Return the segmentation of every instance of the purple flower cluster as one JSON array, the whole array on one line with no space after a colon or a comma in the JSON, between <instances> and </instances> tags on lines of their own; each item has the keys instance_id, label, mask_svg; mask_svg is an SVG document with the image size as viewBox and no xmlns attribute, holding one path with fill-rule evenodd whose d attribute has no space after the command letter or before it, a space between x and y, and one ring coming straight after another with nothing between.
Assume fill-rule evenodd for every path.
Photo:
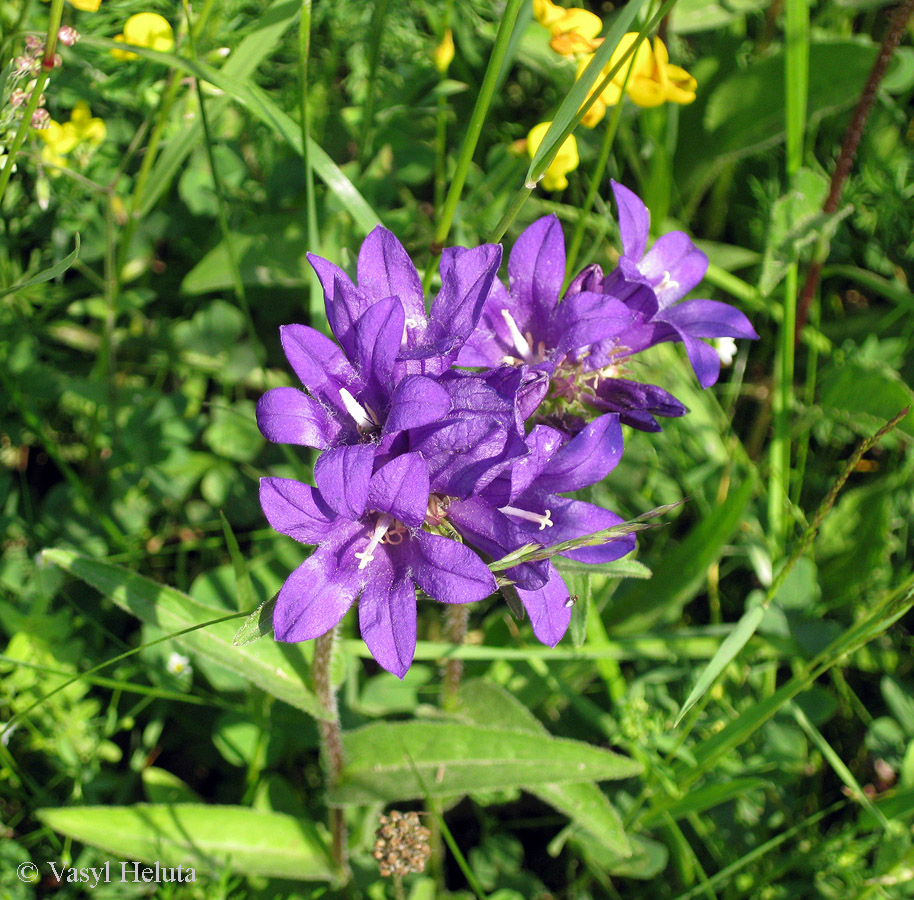
<instances>
[{"instance_id":1,"label":"purple flower cluster","mask_svg":"<svg viewBox=\"0 0 914 900\"><path fill-rule=\"evenodd\" d=\"M258 425L268 440L320 449L314 472L315 487L284 478L263 478L259 499L273 528L317 549L288 578L277 597L273 628L279 641L301 641L317 637L335 626L357 598L361 634L378 663L401 678L410 666L416 643L416 587L443 603L471 603L496 592L496 579L478 552L497 559L529 543L556 544L621 524L619 515L564 495L599 482L617 465L623 450L621 422L643 430L660 430L654 416L679 416L686 408L662 388L624 378L631 355L663 341L682 341L703 387L716 382L719 356L701 337L757 337L747 319L732 306L709 300L678 301L702 279L708 261L682 231L664 235L647 251L649 214L636 195L614 182L624 252L617 269L605 277L597 265L583 270L561 298L565 266L564 238L554 215L535 222L520 236L509 257L507 289L496 277L503 255L499 245L445 249L440 263L441 287L427 314L420 276L394 234L378 226L359 250L356 284L342 269L319 257L309 257L323 287L333 341L307 325L281 328L283 350L306 391L281 387L265 393L257 408ZM571 615L567 589L551 560L522 563L504 573L514 582L538 639L553 647L566 632ZM613 561L635 549L633 536L567 552L564 556L590 564Z\"/></svg>"}]
</instances>

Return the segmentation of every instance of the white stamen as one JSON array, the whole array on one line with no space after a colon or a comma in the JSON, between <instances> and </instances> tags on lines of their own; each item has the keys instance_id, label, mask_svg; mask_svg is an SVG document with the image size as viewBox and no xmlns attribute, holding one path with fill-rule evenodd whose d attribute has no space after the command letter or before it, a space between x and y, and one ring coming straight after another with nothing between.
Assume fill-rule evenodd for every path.
<instances>
[{"instance_id":1,"label":"white stamen","mask_svg":"<svg viewBox=\"0 0 914 900\"><path fill-rule=\"evenodd\" d=\"M547 509L542 515L529 511L509 506L500 508L500 511L506 514L529 521L533 522L539 525L539 530L543 530L547 527L551 527L555 524L551 519L551 510Z\"/></svg>"},{"instance_id":2,"label":"white stamen","mask_svg":"<svg viewBox=\"0 0 914 900\"><path fill-rule=\"evenodd\" d=\"M372 428L376 423L365 409L358 403L350 392L343 387L340 391L340 397L347 411L353 418L358 428Z\"/></svg>"},{"instance_id":3,"label":"white stamen","mask_svg":"<svg viewBox=\"0 0 914 900\"><path fill-rule=\"evenodd\" d=\"M359 570L364 569L374 558L374 551L384 537L394 520L392 516L384 514L378 520L371 538L364 551L358 552L354 554L359 561Z\"/></svg>"},{"instance_id":4,"label":"white stamen","mask_svg":"<svg viewBox=\"0 0 914 900\"><path fill-rule=\"evenodd\" d=\"M679 288L679 282L670 278L670 274L669 271L664 271L662 281L656 286L655 293L658 295L667 291L678 290Z\"/></svg>"},{"instance_id":5,"label":"white stamen","mask_svg":"<svg viewBox=\"0 0 914 900\"><path fill-rule=\"evenodd\" d=\"M416 318L412 317L405 317L404 324L401 340L401 348L406 346L408 338L408 331L421 325L421 321Z\"/></svg>"},{"instance_id":6,"label":"white stamen","mask_svg":"<svg viewBox=\"0 0 914 900\"><path fill-rule=\"evenodd\" d=\"M511 313L506 309L502 309L501 314L508 328L515 346L519 353L522 359L528 362L532 362L532 356L530 344L527 340L521 333Z\"/></svg>"}]
</instances>

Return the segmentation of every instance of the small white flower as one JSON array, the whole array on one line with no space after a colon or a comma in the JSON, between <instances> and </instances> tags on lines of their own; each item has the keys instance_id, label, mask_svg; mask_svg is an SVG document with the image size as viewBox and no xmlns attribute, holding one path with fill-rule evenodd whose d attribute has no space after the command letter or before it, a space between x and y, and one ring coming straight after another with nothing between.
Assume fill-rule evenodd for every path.
<instances>
[{"instance_id":1,"label":"small white flower","mask_svg":"<svg viewBox=\"0 0 914 900\"><path fill-rule=\"evenodd\" d=\"M730 366L737 352L737 346L733 337L722 337L714 339L714 346L723 366Z\"/></svg>"},{"instance_id":2,"label":"small white flower","mask_svg":"<svg viewBox=\"0 0 914 900\"><path fill-rule=\"evenodd\" d=\"M168 673L173 675L178 676L191 671L190 661L189 657L176 652L172 652L166 664L166 669Z\"/></svg>"}]
</instances>

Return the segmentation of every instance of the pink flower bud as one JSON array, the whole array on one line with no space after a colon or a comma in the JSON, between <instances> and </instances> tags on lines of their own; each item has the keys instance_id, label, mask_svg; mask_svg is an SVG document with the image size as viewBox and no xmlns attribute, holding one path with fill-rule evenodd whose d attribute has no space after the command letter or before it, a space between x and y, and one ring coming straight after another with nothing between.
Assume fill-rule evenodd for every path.
<instances>
[{"instance_id":1,"label":"pink flower bud","mask_svg":"<svg viewBox=\"0 0 914 900\"><path fill-rule=\"evenodd\" d=\"M40 108L34 111L31 120L31 126L39 131L48 128L51 120L50 115L46 109Z\"/></svg>"},{"instance_id":2,"label":"pink flower bud","mask_svg":"<svg viewBox=\"0 0 914 900\"><path fill-rule=\"evenodd\" d=\"M58 40L64 45L69 47L74 45L79 39L80 35L72 26L62 26L58 33Z\"/></svg>"},{"instance_id":3,"label":"pink flower bud","mask_svg":"<svg viewBox=\"0 0 914 900\"><path fill-rule=\"evenodd\" d=\"M16 89L10 93L10 103L13 108L19 107L25 103L28 95L21 89Z\"/></svg>"},{"instance_id":4,"label":"pink flower bud","mask_svg":"<svg viewBox=\"0 0 914 900\"><path fill-rule=\"evenodd\" d=\"M36 35L29 34L25 36L25 43L27 52L31 55L37 57L42 55L44 51L44 41Z\"/></svg>"}]
</instances>

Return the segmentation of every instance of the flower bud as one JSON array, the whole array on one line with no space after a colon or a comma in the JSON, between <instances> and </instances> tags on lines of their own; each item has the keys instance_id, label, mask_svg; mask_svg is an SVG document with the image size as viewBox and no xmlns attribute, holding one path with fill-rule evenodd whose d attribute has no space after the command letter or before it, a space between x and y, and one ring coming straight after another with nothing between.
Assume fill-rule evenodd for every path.
<instances>
[{"instance_id":1,"label":"flower bud","mask_svg":"<svg viewBox=\"0 0 914 900\"><path fill-rule=\"evenodd\" d=\"M380 825L376 832L376 840L373 850L373 856L378 861L380 874L384 877L422 872L431 854L429 843L430 830L420 824L419 815L415 812L401 813L393 809L389 816L383 814L379 819Z\"/></svg>"},{"instance_id":2,"label":"flower bud","mask_svg":"<svg viewBox=\"0 0 914 900\"><path fill-rule=\"evenodd\" d=\"M46 109L38 108L33 112L31 119L31 126L37 130L43 130L48 128L51 120L50 115Z\"/></svg>"},{"instance_id":3,"label":"flower bud","mask_svg":"<svg viewBox=\"0 0 914 900\"><path fill-rule=\"evenodd\" d=\"M79 40L80 36L78 32L71 26L62 26L58 32L58 40L64 45L69 47L74 45Z\"/></svg>"},{"instance_id":4,"label":"flower bud","mask_svg":"<svg viewBox=\"0 0 914 900\"><path fill-rule=\"evenodd\" d=\"M440 44L436 47L433 55L436 69L441 75L445 75L455 55L455 48L452 31L449 27L445 32Z\"/></svg>"}]
</instances>

